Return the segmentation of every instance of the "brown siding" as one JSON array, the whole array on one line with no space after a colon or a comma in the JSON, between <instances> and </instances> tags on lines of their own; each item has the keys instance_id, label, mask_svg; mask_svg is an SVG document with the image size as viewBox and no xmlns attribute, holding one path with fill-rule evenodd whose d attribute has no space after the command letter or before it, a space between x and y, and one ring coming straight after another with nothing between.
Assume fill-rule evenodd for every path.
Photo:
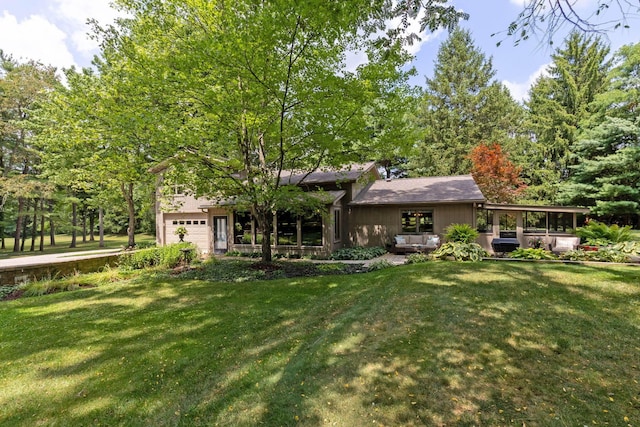
<instances>
[{"instance_id":1,"label":"brown siding","mask_svg":"<svg viewBox=\"0 0 640 427\"><path fill-rule=\"evenodd\" d=\"M450 225L454 223L461 224L463 223L473 225L474 223L474 209L472 204L448 204L444 205L438 205L434 210L434 232L442 236L444 234L444 230Z\"/></svg>"},{"instance_id":2,"label":"brown siding","mask_svg":"<svg viewBox=\"0 0 640 427\"><path fill-rule=\"evenodd\" d=\"M474 209L472 204L445 204L447 205L423 206L381 206L351 207L349 236L351 245L364 246L384 246L391 243L395 235L401 233L401 211L406 210L429 209L434 210L434 233L442 236L446 227L453 223L464 223L473 224Z\"/></svg>"}]
</instances>

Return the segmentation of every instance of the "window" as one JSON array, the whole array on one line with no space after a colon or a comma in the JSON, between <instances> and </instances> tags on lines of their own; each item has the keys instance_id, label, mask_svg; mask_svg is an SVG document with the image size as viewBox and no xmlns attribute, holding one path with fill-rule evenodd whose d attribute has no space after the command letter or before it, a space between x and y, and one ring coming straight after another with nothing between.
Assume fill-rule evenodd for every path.
<instances>
[{"instance_id":1,"label":"window","mask_svg":"<svg viewBox=\"0 0 640 427\"><path fill-rule=\"evenodd\" d=\"M177 225L178 223L178 221L177 220L173 220L172 223L173 225Z\"/></svg>"},{"instance_id":2,"label":"window","mask_svg":"<svg viewBox=\"0 0 640 427\"><path fill-rule=\"evenodd\" d=\"M538 211L524 211L524 233L545 233L547 228L546 221L546 213Z\"/></svg>"},{"instance_id":3,"label":"window","mask_svg":"<svg viewBox=\"0 0 640 427\"><path fill-rule=\"evenodd\" d=\"M425 232L433 232L433 211L422 210L424 211L403 211L401 215L401 222L402 232L416 233Z\"/></svg>"},{"instance_id":4,"label":"window","mask_svg":"<svg viewBox=\"0 0 640 427\"><path fill-rule=\"evenodd\" d=\"M334 233L334 241L338 243L341 239L341 210L339 209L335 209L334 212L334 224L333 222L334 229L333 227Z\"/></svg>"},{"instance_id":5,"label":"window","mask_svg":"<svg viewBox=\"0 0 640 427\"><path fill-rule=\"evenodd\" d=\"M499 213L499 221L500 231L516 231L516 215L512 213Z\"/></svg>"},{"instance_id":6,"label":"window","mask_svg":"<svg viewBox=\"0 0 640 427\"><path fill-rule=\"evenodd\" d=\"M297 217L287 212L282 212L277 214L277 245L297 245Z\"/></svg>"},{"instance_id":7,"label":"window","mask_svg":"<svg viewBox=\"0 0 640 427\"><path fill-rule=\"evenodd\" d=\"M301 242L303 246L322 246L323 238L322 216L318 214L317 214L301 218Z\"/></svg>"},{"instance_id":8,"label":"window","mask_svg":"<svg viewBox=\"0 0 640 427\"><path fill-rule=\"evenodd\" d=\"M200 223L200 225L206 225L206 220L201 220Z\"/></svg>"},{"instance_id":9,"label":"window","mask_svg":"<svg viewBox=\"0 0 640 427\"><path fill-rule=\"evenodd\" d=\"M252 215L248 212L234 212L234 243L239 244L252 244Z\"/></svg>"},{"instance_id":10,"label":"window","mask_svg":"<svg viewBox=\"0 0 640 427\"><path fill-rule=\"evenodd\" d=\"M482 208L478 208L476 212L476 226L478 232L492 232L493 222L493 211Z\"/></svg>"},{"instance_id":11,"label":"window","mask_svg":"<svg viewBox=\"0 0 640 427\"><path fill-rule=\"evenodd\" d=\"M553 212L549 214L549 231L556 232L566 232L570 231L573 227L573 214L564 212Z\"/></svg>"}]
</instances>

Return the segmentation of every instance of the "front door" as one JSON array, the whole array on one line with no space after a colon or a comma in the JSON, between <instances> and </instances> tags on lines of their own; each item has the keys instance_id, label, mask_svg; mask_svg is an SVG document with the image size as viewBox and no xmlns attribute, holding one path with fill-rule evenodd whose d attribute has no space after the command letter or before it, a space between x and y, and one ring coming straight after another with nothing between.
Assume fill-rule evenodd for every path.
<instances>
[{"instance_id":1,"label":"front door","mask_svg":"<svg viewBox=\"0 0 640 427\"><path fill-rule=\"evenodd\" d=\"M227 221L227 216L215 216L214 219L214 253L222 253L227 252L228 248Z\"/></svg>"}]
</instances>

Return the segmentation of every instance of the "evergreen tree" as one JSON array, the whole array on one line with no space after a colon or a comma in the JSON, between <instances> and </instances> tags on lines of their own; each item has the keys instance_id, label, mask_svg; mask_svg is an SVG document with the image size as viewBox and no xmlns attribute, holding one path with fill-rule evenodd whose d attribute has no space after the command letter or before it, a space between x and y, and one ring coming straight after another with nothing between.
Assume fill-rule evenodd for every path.
<instances>
[{"instance_id":1,"label":"evergreen tree","mask_svg":"<svg viewBox=\"0 0 640 427\"><path fill-rule=\"evenodd\" d=\"M496 81L491 59L486 57L474 44L471 35L467 30L456 29L440 47L434 69L434 77L427 80L419 118L425 133L424 139L418 146L410 161L411 175L422 176L429 176L463 174L470 172L471 166L469 155L473 147L483 142L492 141L501 143L507 147L513 144L513 136L518 134L521 121L521 108L511 97L507 89L500 83Z\"/></svg>"},{"instance_id":2,"label":"evergreen tree","mask_svg":"<svg viewBox=\"0 0 640 427\"><path fill-rule=\"evenodd\" d=\"M588 129L576 145L575 166L571 167L570 180L562 185L560 195L563 202L592 206L593 213L611 221L615 219L627 222L637 221L637 216L640 212L640 122L640 43L622 47L614 57L614 66L608 76L607 90L596 97L592 105L595 114L587 122Z\"/></svg>"},{"instance_id":3,"label":"evergreen tree","mask_svg":"<svg viewBox=\"0 0 640 427\"><path fill-rule=\"evenodd\" d=\"M606 60L610 48L600 39L589 37L575 31L568 38L563 48L559 48L552 56L553 62L548 71L550 75L539 78L530 91L530 98L527 104L529 115L528 126L535 136L528 152L529 163L525 169L530 198L552 202L556 201L558 183L569 176L569 167L572 163L572 155L580 128L580 123L590 115L588 106L603 89L610 63Z\"/></svg>"}]
</instances>

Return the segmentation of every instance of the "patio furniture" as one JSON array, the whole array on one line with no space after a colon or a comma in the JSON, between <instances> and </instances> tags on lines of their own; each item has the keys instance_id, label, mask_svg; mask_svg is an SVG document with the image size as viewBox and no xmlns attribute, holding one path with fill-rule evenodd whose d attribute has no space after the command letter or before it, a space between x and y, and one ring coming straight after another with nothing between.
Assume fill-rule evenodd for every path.
<instances>
[{"instance_id":1,"label":"patio furniture","mask_svg":"<svg viewBox=\"0 0 640 427\"><path fill-rule=\"evenodd\" d=\"M566 236L556 237L555 238L551 246L551 251L556 254L572 250L576 250L580 244L580 237Z\"/></svg>"},{"instance_id":2,"label":"patio furniture","mask_svg":"<svg viewBox=\"0 0 640 427\"><path fill-rule=\"evenodd\" d=\"M437 249L440 245L440 238L438 235L430 234L399 234L394 237L394 243L391 248L391 252L396 253L421 252L428 252Z\"/></svg>"}]
</instances>

